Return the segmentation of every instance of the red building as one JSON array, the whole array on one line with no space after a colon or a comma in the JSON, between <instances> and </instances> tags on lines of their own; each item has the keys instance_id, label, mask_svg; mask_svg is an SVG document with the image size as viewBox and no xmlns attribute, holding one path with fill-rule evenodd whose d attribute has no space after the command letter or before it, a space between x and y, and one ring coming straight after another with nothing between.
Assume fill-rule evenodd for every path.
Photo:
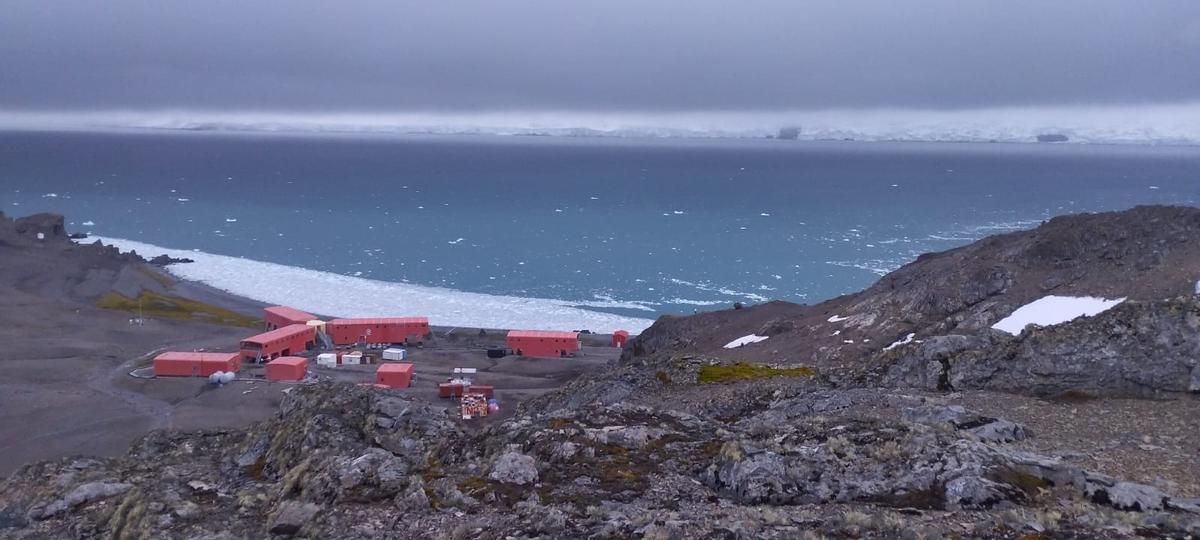
<instances>
[{"instance_id":1,"label":"red building","mask_svg":"<svg viewBox=\"0 0 1200 540\"><path fill-rule=\"evenodd\" d=\"M240 372L241 364L239 353L168 352L164 352L156 357L153 361L155 376L201 376L206 377L218 371L233 372Z\"/></svg>"},{"instance_id":2,"label":"red building","mask_svg":"<svg viewBox=\"0 0 1200 540\"><path fill-rule=\"evenodd\" d=\"M306 376L308 360L301 357L286 356L275 359L266 364L266 378L270 381L300 381Z\"/></svg>"},{"instance_id":3,"label":"red building","mask_svg":"<svg viewBox=\"0 0 1200 540\"><path fill-rule=\"evenodd\" d=\"M571 355L580 350L580 344L577 332L545 331L534 331L512 330L507 335L507 347L515 354L520 356L541 357L561 357Z\"/></svg>"},{"instance_id":4,"label":"red building","mask_svg":"<svg viewBox=\"0 0 1200 540\"><path fill-rule=\"evenodd\" d=\"M612 346L620 348L624 346L628 340L629 336L629 332L624 330L616 330L612 335Z\"/></svg>"},{"instance_id":5,"label":"red building","mask_svg":"<svg viewBox=\"0 0 1200 540\"><path fill-rule=\"evenodd\" d=\"M389 363L380 365L376 373L376 384L394 388L407 388L411 386L413 375L414 365L410 363Z\"/></svg>"},{"instance_id":6,"label":"red building","mask_svg":"<svg viewBox=\"0 0 1200 540\"><path fill-rule=\"evenodd\" d=\"M335 345L349 345L358 343L375 344L411 343L423 342L430 332L428 319L424 317L401 317L397 318L379 318L335 319L326 323L326 331Z\"/></svg>"},{"instance_id":7,"label":"red building","mask_svg":"<svg viewBox=\"0 0 1200 540\"><path fill-rule=\"evenodd\" d=\"M249 361L268 360L301 352L313 345L315 341L315 328L302 324L296 324L270 331L241 340L240 352L243 359Z\"/></svg>"},{"instance_id":8,"label":"red building","mask_svg":"<svg viewBox=\"0 0 1200 540\"><path fill-rule=\"evenodd\" d=\"M317 317L305 312L286 306L273 306L264 308L264 313L265 329L269 331L296 324L305 325L308 321L317 319Z\"/></svg>"}]
</instances>

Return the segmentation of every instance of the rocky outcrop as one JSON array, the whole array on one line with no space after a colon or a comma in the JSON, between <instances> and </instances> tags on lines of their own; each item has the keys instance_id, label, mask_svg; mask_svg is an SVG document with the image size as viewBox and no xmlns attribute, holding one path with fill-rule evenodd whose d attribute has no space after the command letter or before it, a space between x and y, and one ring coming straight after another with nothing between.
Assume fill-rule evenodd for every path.
<instances>
[{"instance_id":1,"label":"rocky outcrop","mask_svg":"<svg viewBox=\"0 0 1200 540\"><path fill-rule=\"evenodd\" d=\"M942 336L881 353L877 361L886 366L882 375L867 376L861 385L873 379L876 384L946 390L981 389L1049 396L1072 392L1093 396L1120 397L1159 397L1165 394L1196 391L1196 375L1200 366L1200 298L1188 296L1164 301L1126 302L1098 315L1044 328L1032 328L1015 337L997 331L975 336Z\"/></svg>"},{"instance_id":2,"label":"rocky outcrop","mask_svg":"<svg viewBox=\"0 0 1200 540\"><path fill-rule=\"evenodd\" d=\"M1200 270L1200 208L1153 206L1117 212L1056 217L1031 230L988 237L964 247L925 255L885 276L868 289L810 306L775 302L733 310L716 311L688 317L662 317L629 344L625 360L693 354L706 354L769 362L789 361L824 367L859 362L912 335L911 339L922 340L945 335L977 336L1020 307L1049 294L1152 301L1194 294ZM721 347L735 338L765 330L771 330L769 341L729 351Z\"/></svg>"},{"instance_id":3,"label":"rocky outcrop","mask_svg":"<svg viewBox=\"0 0 1200 540\"><path fill-rule=\"evenodd\" d=\"M89 536L261 537L269 535L384 537L423 537L435 532L459 535L589 537L750 535L765 537L796 537L801 527L844 536L891 537L916 526L929 535L1002 536L1011 523L1012 508L1057 508L1056 526L1093 532L1133 522L1169 535L1200 531L1200 516L1189 500L1173 498L1163 490L1086 471L1061 459L1014 449L1011 442L1032 435L1010 422L879 390L806 392L757 405L733 421L640 405L587 403L571 408L524 414L476 433L463 432L449 416L385 389L320 384L296 388L283 403L278 417L246 431L155 432L138 443L126 459L46 462L25 468L0 485L0 535L19 538ZM868 411L904 407L902 416L888 420ZM1130 518L1121 511L1145 512Z\"/></svg>"}]
</instances>

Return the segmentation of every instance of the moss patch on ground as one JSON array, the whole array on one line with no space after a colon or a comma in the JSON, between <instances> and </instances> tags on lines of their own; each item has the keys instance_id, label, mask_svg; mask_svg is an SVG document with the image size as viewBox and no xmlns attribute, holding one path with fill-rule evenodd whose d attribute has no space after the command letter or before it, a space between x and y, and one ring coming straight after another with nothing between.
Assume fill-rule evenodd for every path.
<instances>
[{"instance_id":1,"label":"moss patch on ground","mask_svg":"<svg viewBox=\"0 0 1200 540\"><path fill-rule=\"evenodd\" d=\"M816 375L816 370L808 367L778 368L746 362L739 362L731 364L702 366L700 369L697 382L701 384L716 383L776 377L803 377L808 378Z\"/></svg>"},{"instance_id":2,"label":"moss patch on ground","mask_svg":"<svg viewBox=\"0 0 1200 540\"><path fill-rule=\"evenodd\" d=\"M156 317L183 320L191 320L223 325L251 328L258 328L262 320L223 308L176 296L160 294L155 292L143 290L138 298L130 298L115 292L109 292L97 299L95 303L100 308L124 311L134 314L140 313L145 317Z\"/></svg>"}]
</instances>

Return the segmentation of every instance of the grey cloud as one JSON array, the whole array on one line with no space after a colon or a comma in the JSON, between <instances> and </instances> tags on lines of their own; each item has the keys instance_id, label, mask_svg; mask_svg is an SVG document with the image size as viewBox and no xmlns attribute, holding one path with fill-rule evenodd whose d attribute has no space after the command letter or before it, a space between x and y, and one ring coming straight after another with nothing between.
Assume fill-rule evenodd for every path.
<instances>
[{"instance_id":1,"label":"grey cloud","mask_svg":"<svg viewBox=\"0 0 1200 540\"><path fill-rule=\"evenodd\" d=\"M0 108L34 110L179 108L223 110L434 111L541 109L641 111L856 108L966 108L995 106L1196 101L1200 94L1200 1L1071 1L745 1L688 0L675 2L599 1L473 1L432 2L218 1L194 2L17 0L6 2L0 21Z\"/></svg>"}]
</instances>

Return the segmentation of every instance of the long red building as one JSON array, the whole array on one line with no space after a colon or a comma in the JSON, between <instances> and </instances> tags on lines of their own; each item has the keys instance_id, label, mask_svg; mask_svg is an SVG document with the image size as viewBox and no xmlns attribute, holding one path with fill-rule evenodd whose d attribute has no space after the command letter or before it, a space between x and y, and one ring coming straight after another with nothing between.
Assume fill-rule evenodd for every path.
<instances>
[{"instance_id":1,"label":"long red building","mask_svg":"<svg viewBox=\"0 0 1200 540\"><path fill-rule=\"evenodd\" d=\"M534 357L560 357L572 355L579 350L580 345L577 332L512 330L507 335L507 346L515 355Z\"/></svg>"},{"instance_id":2,"label":"long red building","mask_svg":"<svg viewBox=\"0 0 1200 540\"><path fill-rule=\"evenodd\" d=\"M316 333L313 327L302 324L294 324L247 338L241 341L240 351L242 358L247 361L269 360L283 356L288 356L302 352L315 344Z\"/></svg>"},{"instance_id":3,"label":"long red building","mask_svg":"<svg viewBox=\"0 0 1200 540\"><path fill-rule=\"evenodd\" d=\"M264 315L265 329L269 331L295 324L303 325L310 321L318 318L305 312L286 306L271 306L264 309Z\"/></svg>"},{"instance_id":4,"label":"long red building","mask_svg":"<svg viewBox=\"0 0 1200 540\"><path fill-rule=\"evenodd\" d=\"M326 323L326 331L335 345L349 345L358 343L375 344L412 343L423 342L430 332L429 323L427 317L398 317L394 318L375 318L335 319Z\"/></svg>"},{"instance_id":5,"label":"long red building","mask_svg":"<svg viewBox=\"0 0 1200 540\"><path fill-rule=\"evenodd\" d=\"M153 362L155 376L181 376L188 377L193 376L206 377L218 371L231 372L239 372L241 367L241 356L237 353L168 352L164 352L156 357Z\"/></svg>"}]
</instances>

